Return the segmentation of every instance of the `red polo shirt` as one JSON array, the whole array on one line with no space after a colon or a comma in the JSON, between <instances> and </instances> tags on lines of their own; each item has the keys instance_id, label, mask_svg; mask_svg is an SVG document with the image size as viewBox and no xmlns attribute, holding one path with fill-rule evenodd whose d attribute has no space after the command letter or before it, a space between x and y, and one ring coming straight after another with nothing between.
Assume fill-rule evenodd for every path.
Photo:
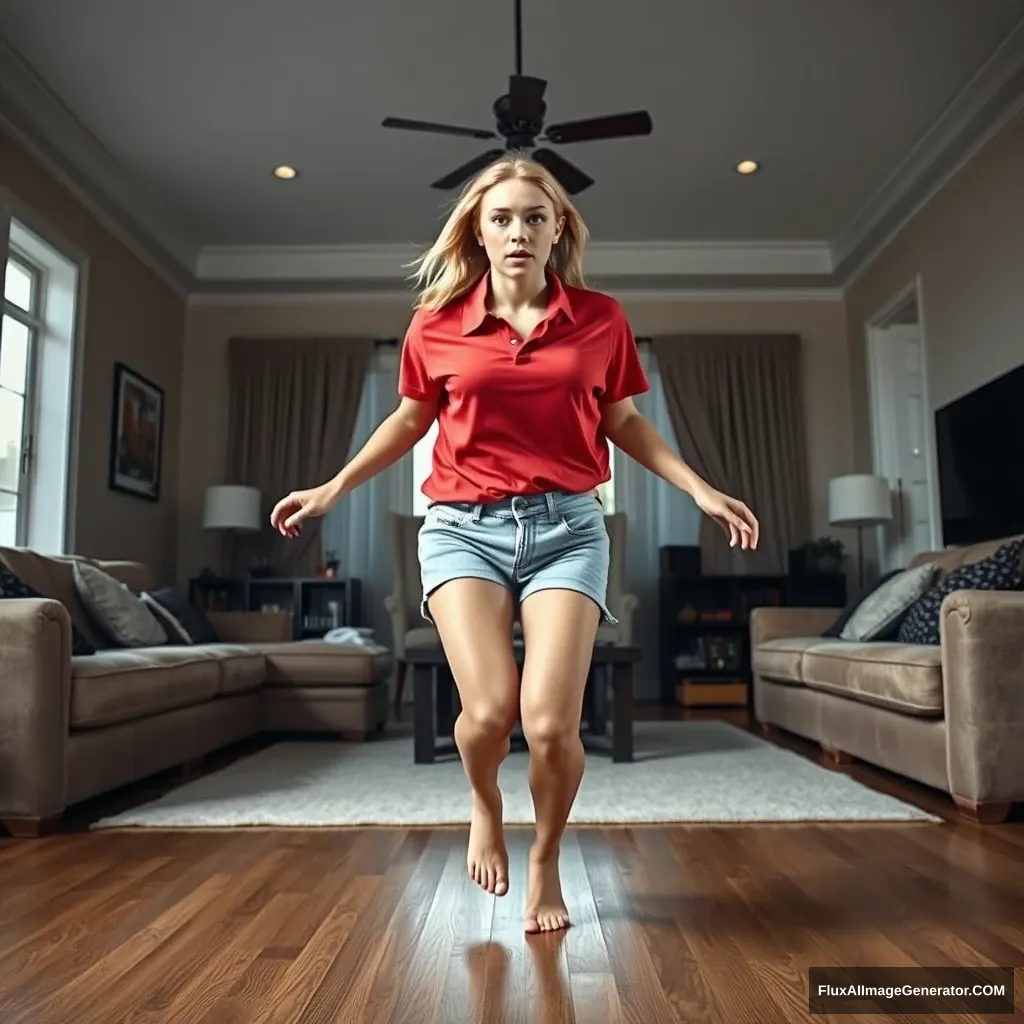
<instances>
[{"instance_id":1,"label":"red polo shirt","mask_svg":"<svg viewBox=\"0 0 1024 1024\"><path fill-rule=\"evenodd\" d=\"M638 357L635 339L621 305L613 297L594 291L566 286L549 272L550 296L546 315L530 337L520 340L507 322L486 311L490 275L486 272L475 287L460 299L435 312L415 310L402 347L398 394L423 402L439 399L438 430L430 473L421 490L430 500L484 503L553 490L585 492L610 479L608 443L601 426L602 406L648 391L649 385Z\"/></svg>"}]
</instances>

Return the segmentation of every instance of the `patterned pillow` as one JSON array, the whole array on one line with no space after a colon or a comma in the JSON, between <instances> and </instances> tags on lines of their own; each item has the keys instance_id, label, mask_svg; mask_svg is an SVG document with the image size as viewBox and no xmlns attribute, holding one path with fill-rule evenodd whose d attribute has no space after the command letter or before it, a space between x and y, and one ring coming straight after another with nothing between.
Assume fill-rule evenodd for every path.
<instances>
[{"instance_id":1,"label":"patterned pillow","mask_svg":"<svg viewBox=\"0 0 1024 1024\"><path fill-rule=\"evenodd\" d=\"M940 641L940 608L945 596L959 590L1018 590L1024 586L1024 571L1022 567L1022 552L1024 548L1024 538L1006 543L988 557L977 562L960 566L932 587L910 608L899 629L898 640L903 643L938 645Z\"/></svg>"},{"instance_id":2,"label":"patterned pillow","mask_svg":"<svg viewBox=\"0 0 1024 1024\"><path fill-rule=\"evenodd\" d=\"M24 582L4 564L0 561L0 599L30 599L46 597ZM72 656L84 656L91 655L96 653L95 647L89 642L72 621L71 625L72 643Z\"/></svg>"}]
</instances>

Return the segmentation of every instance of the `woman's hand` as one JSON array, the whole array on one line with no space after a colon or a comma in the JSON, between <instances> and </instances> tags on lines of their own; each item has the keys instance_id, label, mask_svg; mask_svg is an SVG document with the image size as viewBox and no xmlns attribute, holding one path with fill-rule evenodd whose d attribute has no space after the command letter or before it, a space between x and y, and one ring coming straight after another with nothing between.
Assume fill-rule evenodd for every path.
<instances>
[{"instance_id":1,"label":"woman's hand","mask_svg":"<svg viewBox=\"0 0 1024 1024\"><path fill-rule=\"evenodd\" d=\"M301 523L308 518L322 516L333 506L334 501L330 488L325 484L315 488L293 491L276 504L271 514L270 520L273 527L284 536L293 538L298 536L301 529Z\"/></svg>"},{"instance_id":2,"label":"woman's hand","mask_svg":"<svg viewBox=\"0 0 1024 1024\"><path fill-rule=\"evenodd\" d=\"M697 506L723 528L730 540L730 547L735 547L738 543L743 550L756 549L759 536L759 525L757 519L745 504L705 484L695 489L692 496Z\"/></svg>"}]
</instances>

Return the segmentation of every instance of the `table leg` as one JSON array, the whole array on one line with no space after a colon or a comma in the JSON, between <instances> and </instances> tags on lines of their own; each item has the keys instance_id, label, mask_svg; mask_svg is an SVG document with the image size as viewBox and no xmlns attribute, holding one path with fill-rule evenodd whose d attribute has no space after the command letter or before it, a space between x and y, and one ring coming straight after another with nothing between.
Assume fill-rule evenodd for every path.
<instances>
[{"instance_id":1,"label":"table leg","mask_svg":"<svg viewBox=\"0 0 1024 1024\"><path fill-rule=\"evenodd\" d=\"M426 763L434 763L435 757L435 667L429 664L414 663L411 667L413 678L414 706L414 762L419 764Z\"/></svg>"},{"instance_id":2,"label":"table leg","mask_svg":"<svg viewBox=\"0 0 1024 1024\"><path fill-rule=\"evenodd\" d=\"M634 680L634 667L631 662L612 665L612 717L613 725L612 748L612 762L628 762L633 760L634 752L633 734L634 706L633 684Z\"/></svg>"}]
</instances>

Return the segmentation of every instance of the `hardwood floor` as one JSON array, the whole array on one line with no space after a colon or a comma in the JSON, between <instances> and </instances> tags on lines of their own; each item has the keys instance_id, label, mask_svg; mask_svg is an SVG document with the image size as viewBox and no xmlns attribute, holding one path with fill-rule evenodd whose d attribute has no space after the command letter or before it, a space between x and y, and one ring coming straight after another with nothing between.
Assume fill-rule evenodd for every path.
<instances>
[{"instance_id":1,"label":"hardwood floor","mask_svg":"<svg viewBox=\"0 0 1024 1024\"><path fill-rule=\"evenodd\" d=\"M112 808L110 799L66 820L59 834L36 840L0 839L0 1019L5 1024L317 1024L557 1022L763 1022L828 1019L807 1014L807 976L811 966L1024 966L1024 824L975 825L958 818L948 800L857 765L839 769L947 817L943 824L905 824L571 828L562 849L563 886L575 923L566 933L526 937L521 914L530 831L510 828L511 894L500 899L482 895L466 877L464 829L259 830L212 832L87 832L87 820ZM883 1015L834 1017L836 1021L917 1019ZM1024 1012L1024 973L1017 971L1016 1007ZM117 800L122 804L151 796L137 787ZM815 755L798 741L782 740L788 747ZM945 1019L993 1020L999 1017L967 1015Z\"/></svg>"}]
</instances>

